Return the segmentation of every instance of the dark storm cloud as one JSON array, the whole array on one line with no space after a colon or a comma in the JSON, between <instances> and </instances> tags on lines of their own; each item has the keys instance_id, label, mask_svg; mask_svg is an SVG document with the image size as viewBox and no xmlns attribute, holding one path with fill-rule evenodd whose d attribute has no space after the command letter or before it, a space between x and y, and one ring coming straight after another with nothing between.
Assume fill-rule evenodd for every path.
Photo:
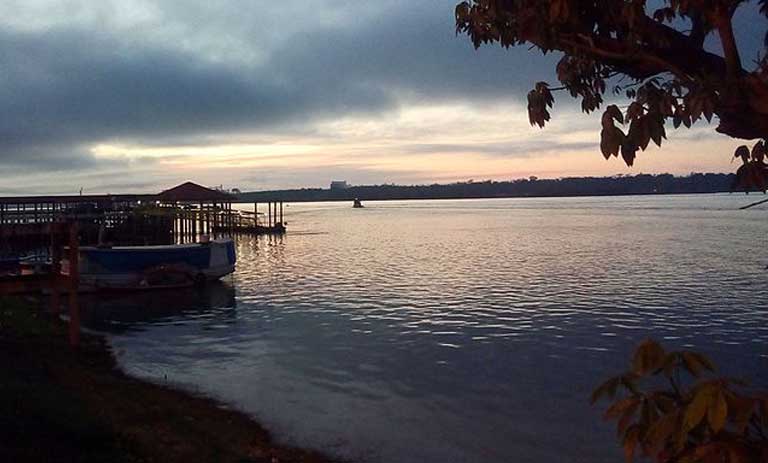
<instances>
[{"instance_id":1,"label":"dark storm cloud","mask_svg":"<svg viewBox=\"0 0 768 463\"><path fill-rule=\"evenodd\" d=\"M183 137L307 124L315 120L392 109L405 99L464 99L517 96L523 85L528 85L532 66L520 65L511 53L492 49L475 52L465 39L453 36L451 10L423 9L400 13L399 9L374 23L350 29L327 28L296 34L265 54L266 60L256 65L209 61L204 57L166 47L152 46L102 31L51 29L40 32L23 32L0 29L0 93L4 115L0 123L0 162L31 162L41 158L39 146L62 147L51 151L51 157L60 155L54 151L74 152L81 146L101 141L132 140L151 144L154 139L183 141ZM84 154L80 162L92 161Z\"/></svg>"},{"instance_id":2,"label":"dark storm cloud","mask_svg":"<svg viewBox=\"0 0 768 463\"><path fill-rule=\"evenodd\" d=\"M274 82L266 72L206 62L191 55L159 49L132 49L107 36L91 35L74 31L57 31L39 35L10 33L4 30L0 35L0 98L3 102L3 117L0 121L0 160L32 163L43 155L46 147L52 157L75 151L76 147L96 141L130 139L151 143L153 138L176 137L274 125L324 108L339 112L339 105L362 108L380 108L390 104L380 91L361 91L352 86L342 95L321 97L304 89ZM88 162L89 156L82 156L81 162Z\"/></svg>"},{"instance_id":3,"label":"dark storm cloud","mask_svg":"<svg viewBox=\"0 0 768 463\"><path fill-rule=\"evenodd\" d=\"M357 83L368 88L380 88L402 93L405 97L474 100L485 98L511 98L521 102L535 80L554 79L553 70L554 56L544 57L540 54L533 54L522 48L506 50L495 46L488 46L475 50L466 37L454 35L452 9L438 10L430 3L414 4L381 18L373 24L361 24L353 28L329 28L312 30L294 36L273 53L273 66L283 77L292 79L301 86L321 89L334 88L341 93L349 83Z\"/></svg>"},{"instance_id":4,"label":"dark storm cloud","mask_svg":"<svg viewBox=\"0 0 768 463\"><path fill-rule=\"evenodd\" d=\"M7 168L13 168L15 173L24 173L42 171L68 171L106 167L118 167L128 160L114 159L108 160L96 158L85 146L71 145L60 140L52 139L47 143L39 138L31 139L26 144L18 142L0 146L0 166Z\"/></svg>"},{"instance_id":5,"label":"dark storm cloud","mask_svg":"<svg viewBox=\"0 0 768 463\"><path fill-rule=\"evenodd\" d=\"M12 34L6 31L0 33L0 64L4 75L0 89L6 116L0 126L4 147L26 146L32 140L54 140L70 142L140 135L152 136L195 130L215 130L242 123L246 118L257 124L265 120L267 113L258 108L276 109L279 96L275 89L258 88L233 69L205 63L193 56L162 49L133 49L108 36L67 30L39 34Z\"/></svg>"},{"instance_id":6,"label":"dark storm cloud","mask_svg":"<svg viewBox=\"0 0 768 463\"><path fill-rule=\"evenodd\" d=\"M534 81L551 80L555 56L543 57L522 47L508 51L491 45L475 51L465 37L455 37L453 29L453 1L396 2L375 15L337 25L312 23L310 14L295 19L306 22L288 36L269 41L257 35L243 41L261 52L259 60L212 60L205 53L179 47L169 39L164 42L86 26L54 27L24 32L0 25L0 99L3 108L0 123L0 165L21 164L59 168L85 168L99 163L87 150L90 145L102 142L136 142L144 144L176 144L206 136L275 130L299 133L318 120L361 114L375 114L414 102L477 101L521 101ZM274 6L259 8L262 27ZM166 2L182 10L186 3ZM205 30L204 34L216 35L216 30Z\"/></svg>"}]
</instances>

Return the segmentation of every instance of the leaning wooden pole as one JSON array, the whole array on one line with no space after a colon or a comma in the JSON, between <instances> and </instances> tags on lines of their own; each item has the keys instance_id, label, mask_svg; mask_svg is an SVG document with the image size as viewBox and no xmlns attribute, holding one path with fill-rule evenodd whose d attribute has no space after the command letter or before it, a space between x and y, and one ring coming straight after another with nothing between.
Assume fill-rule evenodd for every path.
<instances>
[{"instance_id":1,"label":"leaning wooden pole","mask_svg":"<svg viewBox=\"0 0 768 463\"><path fill-rule=\"evenodd\" d=\"M50 223L50 244L51 268L50 275L51 279L50 284L50 311L55 314L59 313L60 307L60 299L61 267L61 243L59 235L62 229L55 223Z\"/></svg>"},{"instance_id":2,"label":"leaning wooden pole","mask_svg":"<svg viewBox=\"0 0 768 463\"><path fill-rule=\"evenodd\" d=\"M768 202L768 199L766 199L753 203L747 205L739 208L741 210L749 209L749 208Z\"/></svg>"},{"instance_id":3,"label":"leaning wooden pole","mask_svg":"<svg viewBox=\"0 0 768 463\"><path fill-rule=\"evenodd\" d=\"M78 347L80 343L80 316L78 295L79 283L79 250L78 227L77 223L73 222L70 226L69 233L69 313L70 320L69 323L69 339L71 347Z\"/></svg>"}]
</instances>

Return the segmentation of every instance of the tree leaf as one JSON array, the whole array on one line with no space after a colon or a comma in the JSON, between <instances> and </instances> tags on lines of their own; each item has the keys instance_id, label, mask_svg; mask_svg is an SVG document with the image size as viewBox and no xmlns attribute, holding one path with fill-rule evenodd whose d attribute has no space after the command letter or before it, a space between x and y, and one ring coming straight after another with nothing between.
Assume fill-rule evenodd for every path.
<instances>
[{"instance_id":1,"label":"tree leaf","mask_svg":"<svg viewBox=\"0 0 768 463\"><path fill-rule=\"evenodd\" d=\"M698 390L690 404L686 408L683 423L683 428L687 431L691 430L701 422L708 410L712 396L711 389L704 387Z\"/></svg>"},{"instance_id":2,"label":"tree leaf","mask_svg":"<svg viewBox=\"0 0 768 463\"><path fill-rule=\"evenodd\" d=\"M639 375L646 375L662 367L665 356L665 352L662 346L657 342L650 339L647 339L640 344L636 350L632 362L633 372Z\"/></svg>"},{"instance_id":3,"label":"tree leaf","mask_svg":"<svg viewBox=\"0 0 768 463\"><path fill-rule=\"evenodd\" d=\"M603 117L608 117L617 121L621 124L624 124L624 118L622 113L619 108L615 105L611 105L606 108Z\"/></svg>"},{"instance_id":4,"label":"tree leaf","mask_svg":"<svg viewBox=\"0 0 768 463\"><path fill-rule=\"evenodd\" d=\"M652 450L658 450L665 446L665 442L673 433L677 428L680 417L679 412L675 411L675 412L664 415L651 425L646 434L645 440Z\"/></svg>"},{"instance_id":5,"label":"tree leaf","mask_svg":"<svg viewBox=\"0 0 768 463\"><path fill-rule=\"evenodd\" d=\"M660 147L662 142L662 138L665 138L666 134L665 133L663 122L659 122L654 120L649 120L648 124L650 136L653 141L656 145Z\"/></svg>"},{"instance_id":6,"label":"tree leaf","mask_svg":"<svg viewBox=\"0 0 768 463\"><path fill-rule=\"evenodd\" d=\"M724 427L728 413L727 403L722 391L719 391L711 401L708 409L707 416L708 422L714 433L717 433Z\"/></svg>"},{"instance_id":7,"label":"tree leaf","mask_svg":"<svg viewBox=\"0 0 768 463\"><path fill-rule=\"evenodd\" d=\"M694 352L686 351L681 354L683 362L683 366L695 377L699 377L704 370L714 371L715 368L712 362L706 357L701 354Z\"/></svg>"},{"instance_id":8,"label":"tree leaf","mask_svg":"<svg viewBox=\"0 0 768 463\"><path fill-rule=\"evenodd\" d=\"M750 154L751 154L749 148L745 145L740 145L736 150L734 156L734 158L741 158L744 164L747 164L749 160Z\"/></svg>"},{"instance_id":9,"label":"tree leaf","mask_svg":"<svg viewBox=\"0 0 768 463\"><path fill-rule=\"evenodd\" d=\"M608 420L617 418L621 416L629 409L637 406L640 400L634 397L629 397L618 401L608 408L604 415L604 419Z\"/></svg>"},{"instance_id":10,"label":"tree leaf","mask_svg":"<svg viewBox=\"0 0 768 463\"><path fill-rule=\"evenodd\" d=\"M635 450L639 440L640 434L640 430L637 425L633 425L628 429L626 433L623 441L623 445L625 456L626 461L629 463L633 462Z\"/></svg>"},{"instance_id":11,"label":"tree leaf","mask_svg":"<svg viewBox=\"0 0 768 463\"><path fill-rule=\"evenodd\" d=\"M736 431L742 434L747 427L755 409L755 403L752 399L735 394L731 394L726 397L728 405L728 412L730 419L734 426Z\"/></svg>"},{"instance_id":12,"label":"tree leaf","mask_svg":"<svg viewBox=\"0 0 768 463\"><path fill-rule=\"evenodd\" d=\"M603 397L607 396L607 397L611 398L615 397L616 391L621 381L621 377L615 377L606 381L599 386L593 392L590 399L590 403L593 404L595 403Z\"/></svg>"},{"instance_id":13,"label":"tree leaf","mask_svg":"<svg viewBox=\"0 0 768 463\"><path fill-rule=\"evenodd\" d=\"M637 145L632 141L627 138L621 147L621 151L622 157L626 164L631 167L633 165L637 150Z\"/></svg>"},{"instance_id":14,"label":"tree leaf","mask_svg":"<svg viewBox=\"0 0 768 463\"><path fill-rule=\"evenodd\" d=\"M662 369L664 374L667 378L671 378L674 373L680 359L680 353L676 352L669 352L665 357L662 363Z\"/></svg>"},{"instance_id":15,"label":"tree leaf","mask_svg":"<svg viewBox=\"0 0 768 463\"><path fill-rule=\"evenodd\" d=\"M623 414L619 420L617 424L617 432L619 436L623 436L626 431L631 423L637 409L641 401L636 401L624 410Z\"/></svg>"},{"instance_id":16,"label":"tree leaf","mask_svg":"<svg viewBox=\"0 0 768 463\"><path fill-rule=\"evenodd\" d=\"M752 148L751 156L752 160L762 164L766 155L766 149L763 141L758 141Z\"/></svg>"}]
</instances>

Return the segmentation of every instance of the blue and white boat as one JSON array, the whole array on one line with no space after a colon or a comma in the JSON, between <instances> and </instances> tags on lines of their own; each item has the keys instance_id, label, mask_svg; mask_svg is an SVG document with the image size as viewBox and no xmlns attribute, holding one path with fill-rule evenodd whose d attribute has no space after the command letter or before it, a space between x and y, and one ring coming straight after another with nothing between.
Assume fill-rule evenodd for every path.
<instances>
[{"instance_id":1,"label":"blue and white boat","mask_svg":"<svg viewBox=\"0 0 768 463\"><path fill-rule=\"evenodd\" d=\"M85 291L112 290L130 290L186 287L219 279L235 271L236 255L233 240L227 239L193 244L150 246L88 247L79 247L79 260L80 290ZM62 263L63 270L68 273L68 263L65 259Z\"/></svg>"}]
</instances>

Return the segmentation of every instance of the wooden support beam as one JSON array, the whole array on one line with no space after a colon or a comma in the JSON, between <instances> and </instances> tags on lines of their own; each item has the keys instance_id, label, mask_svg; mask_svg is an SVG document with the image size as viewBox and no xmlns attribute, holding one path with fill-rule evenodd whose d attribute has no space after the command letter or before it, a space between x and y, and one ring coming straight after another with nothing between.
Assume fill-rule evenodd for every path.
<instances>
[{"instance_id":1,"label":"wooden support beam","mask_svg":"<svg viewBox=\"0 0 768 463\"><path fill-rule=\"evenodd\" d=\"M79 284L79 250L78 227L76 221L70 225L69 234L69 324L69 337L70 345L75 348L79 347L80 341L80 315L78 294Z\"/></svg>"},{"instance_id":2,"label":"wooden support beam","mask_svg":"<svg viewBox=\"0 0 768 463\"><path fill-rule=\"evenodd\" d=\"M51 240L50 247L51 264L50 283L50 311L55 314L59 313L60 309L61 259L61 241L58 230L53 229L50 234Z\"/></svg>"}]
</instances>

